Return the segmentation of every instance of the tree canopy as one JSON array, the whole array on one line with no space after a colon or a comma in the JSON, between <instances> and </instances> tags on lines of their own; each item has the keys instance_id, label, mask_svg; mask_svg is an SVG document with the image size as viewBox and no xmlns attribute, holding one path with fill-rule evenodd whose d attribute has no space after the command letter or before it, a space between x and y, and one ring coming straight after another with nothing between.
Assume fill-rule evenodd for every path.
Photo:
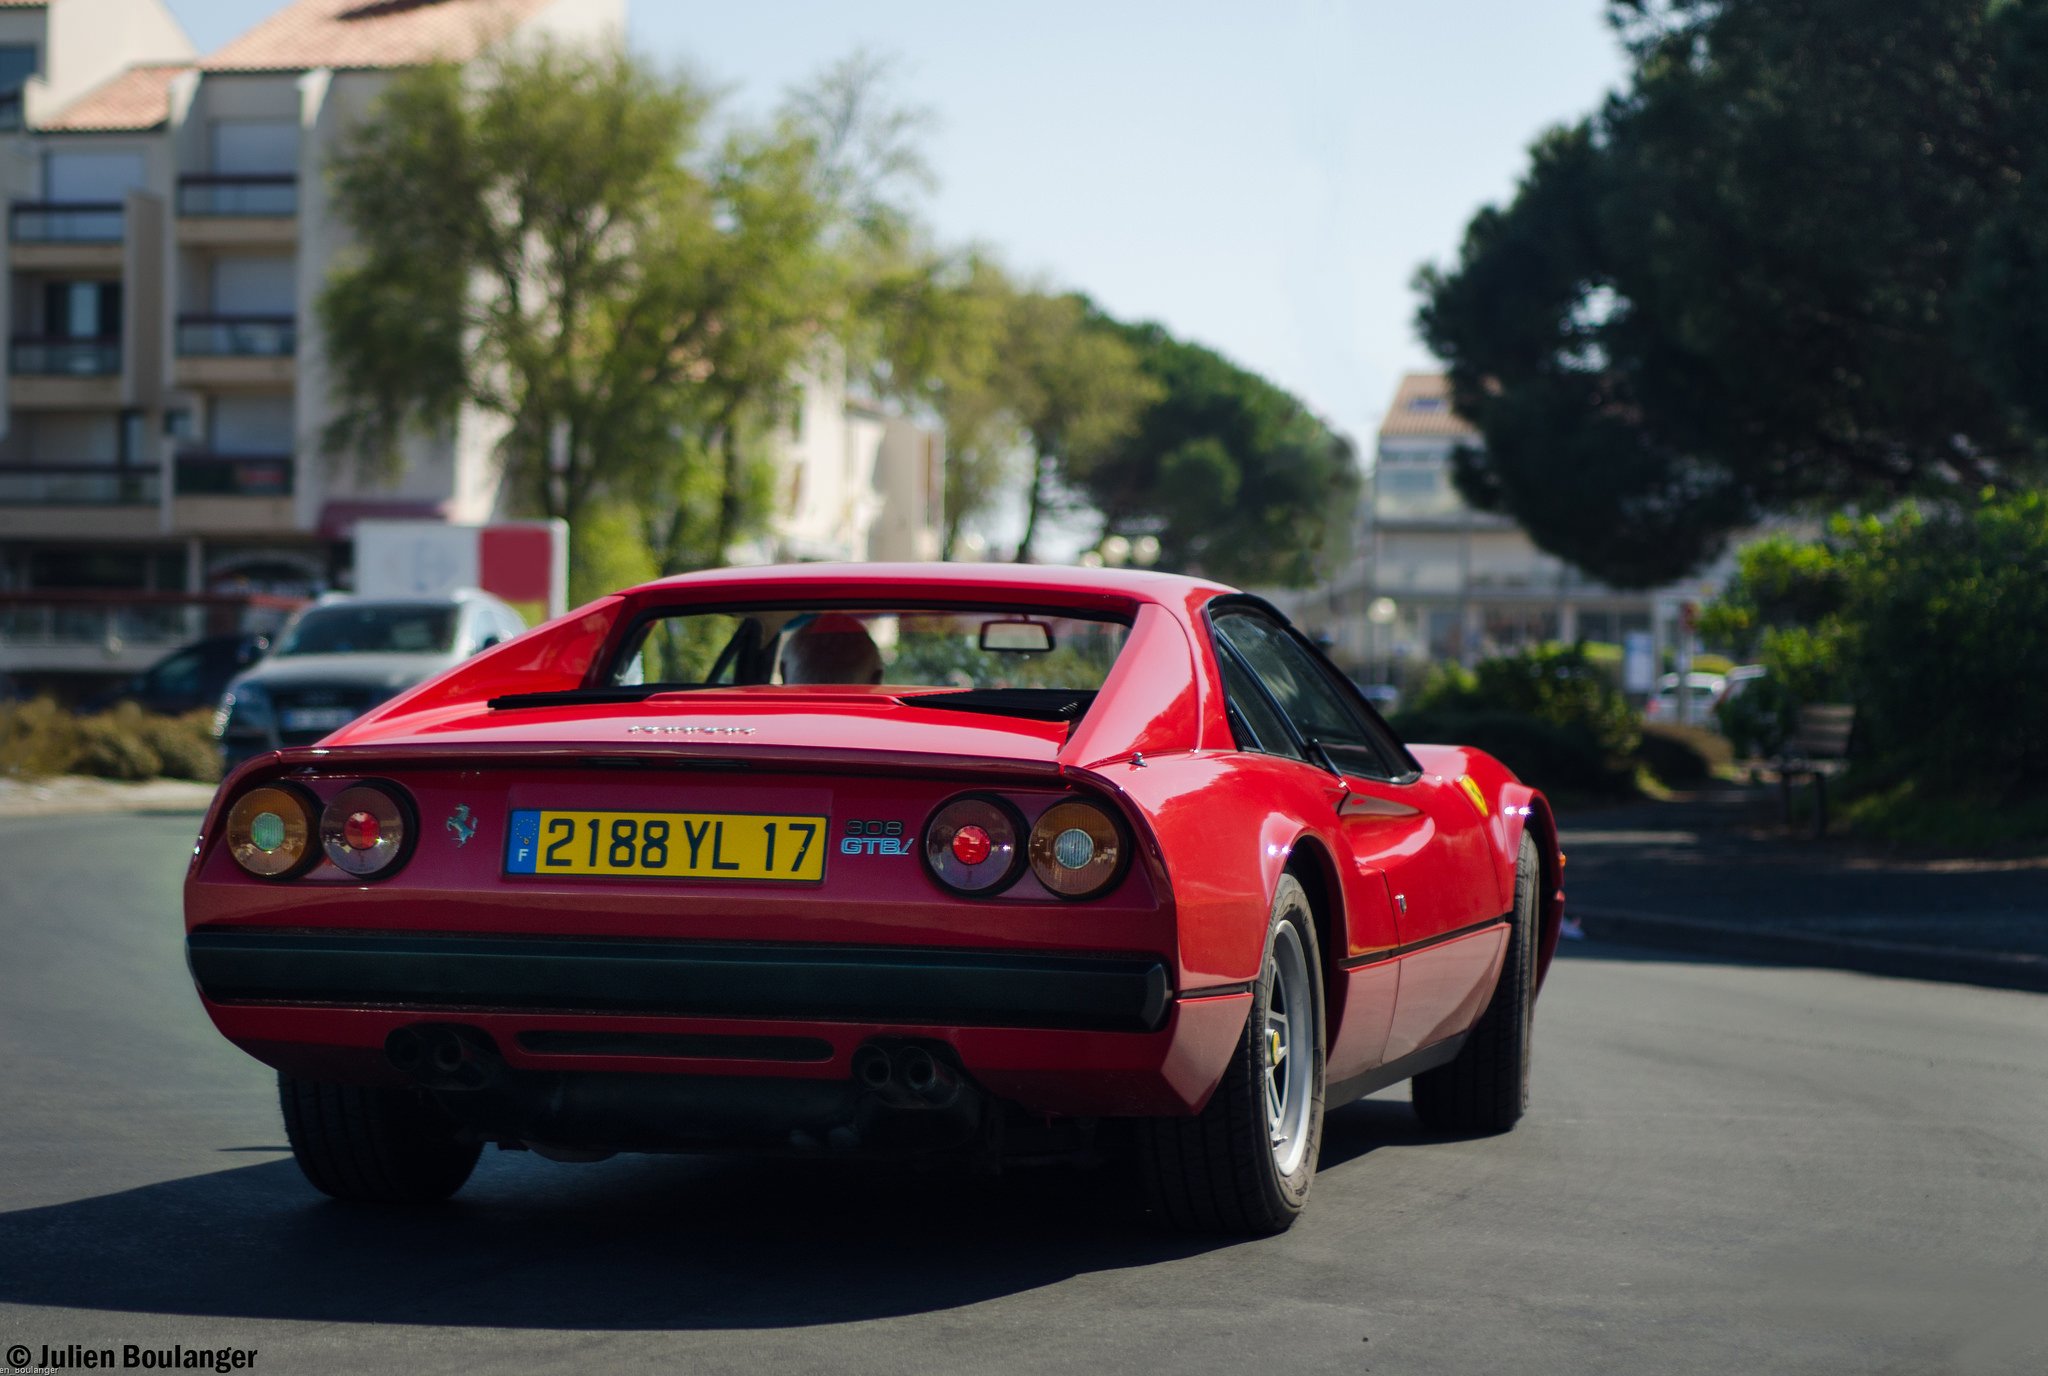
<instances>
[{"instance_id":1,"label":"tree canopy","mask_svg":"<svg viewBox=\"0 0 2048 1376\"><path fill-rule=\"evenodd\" d=\"M1198 570L1211 576L1245 583L1298 585L1313 581L1334 541L1347 531L1359 484L1353 448L1286 391L1207 348L1177 339L1157 324L1121 325L1097 313L1095 324L1129 346L1156 393L1127 438L1072 475L1101 515L1107 532L1157 535L1161 567Z\"/></svg>"},{"instance_id":2,"label":"tree canopy","mask_svg":"<svg viewBox=\"0 0 2048 1376\"><path fill-rule=\"evenodd\" d=\"M1687 574L1717 553L1730 533L1765 513L2022 485L2043 472L2045 321L2048 317L2048 124L2042 119L2048 49L2044 7L1993 0L1610 0L1609 13L1633 60L1632 81L1593 117L1539 139L1516 197L1473 218L1455 264L1419 273L1421 333L1449 368L1456 405L1483 432L1485 448L1460 454L1457 481L1470 501L1515 515L1541 546L1620 586L1646 586Z\"/></svg>"},{"instance_id":3,"label":"tree canopy","mask_svg":"<svg viewBox=\"0 0 2048 1376\"><path fill-rule=\"evenodd\" d=\"M1014 499L1025 517L1015 558L1038 557L1048 518L1098 507L1104 533L1158 534L1164 564L1259 581L1305 581L1355 488L1349 448L1280 388L1154 325L1123 326L1071 291L1013 280L987 251L939 246L910 207L929 177L917 142L926 117L890 99L889 64L859 53L827 70L763 122L721 122L711 91L693 78L658 73L623 52L542 46L496 51L472 69L432 65L401 73L342 143L331 169L336 212L352 234L318 304L338 413L325 438L330 451L375 472L395 470L409 434L444 435L463 416L493 431L513 508L571 521L577 589L719 561L766 516L775 458L808 368L845 364L855 393L888 399L946 432L946 552L968 525Z\"/></svg>"}]
</instances>

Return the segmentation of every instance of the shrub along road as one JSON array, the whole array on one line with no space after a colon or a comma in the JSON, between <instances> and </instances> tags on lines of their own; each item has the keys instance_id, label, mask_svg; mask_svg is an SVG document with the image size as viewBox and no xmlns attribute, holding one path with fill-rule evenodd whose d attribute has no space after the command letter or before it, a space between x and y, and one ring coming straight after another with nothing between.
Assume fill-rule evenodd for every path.
<instances>
[{"instance_id":1,"label":"shrub along road","mask_svg":"<svg viewBox=\"0 0 2048 1376\"><path fill-rule=\"evenodd\" d=\"M1113 1177L1049 1170L985 1180L945 1171L628 1158L577 1168L494 1152L451 1207L417 1213L346 1209L313 1196L285 1155L269 1077L215 1036L192 995L179 948L178 883L197 815L0 819L0 923L9 951L0 973L0 1330L8 1343L257 1348L256 1369L955 1372L1162 1368L1180 1372L1676 1372L1885 1370L2037 1373L2048 1364L2048 1318L2037 1301L2048 1232L2048 1002L2035 994L1656 957L1585 942L1569 950L1539 1005L1534 1107L1512 1135L1464 1142L1426 1137L1397 1093L1333 1113L1310 1217L1285 1237L1251 1244L1179 1239L1153 1230L1118 1204Z\"/></svg>"}]
</instances>

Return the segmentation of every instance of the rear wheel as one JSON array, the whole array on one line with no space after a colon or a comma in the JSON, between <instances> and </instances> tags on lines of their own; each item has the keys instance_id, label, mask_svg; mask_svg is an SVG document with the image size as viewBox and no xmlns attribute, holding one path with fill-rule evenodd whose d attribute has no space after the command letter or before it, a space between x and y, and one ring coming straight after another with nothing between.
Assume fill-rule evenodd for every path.
<instances>
[{"instance_id":1,"label":"rear wheel","mask_svg":"<svg viewBox=\"0 0 2048 1376\"><path fill-rule=\"evenodd\" d=\"M1202 1113L1193 1117L1149 1119L1140 1126L1140 1154L1150 1205L1174 1226L1193 1231L1268 1234L1286 1230L1302 1212L1314 1179L1324 1112L1324 1030L1318 950L1312 913L1298 880L1284 875L1273 902L1261 972L1243 1034L1223 1078Z\"/></svg>"},{"instance_id":2,"label":"rear wheel","mask_svg":"<svg viewBox=\"0 0 2048 1376\"><path fill-rule=\"evenodd\" d=\"M461 1141L454 1126L422 1092L403 1088L328 1084L279 1075L280 1099L287 1135L296 1162L311 1185L338 1200L415 1205L446 1200L467 1180L480 1156L481 1144Z\"/></svg>"},{"instance_id":3,"label":"rear wheel","mask_svg":"<svg viewBox=\"0 0 2048 1376\"><path fill-rule=\"evenodd\" d=\"M1414 1109L1425 1125L1441 1133L1488 1134L1507 1131L1519 1120L1527 1106L1535 980L1540 869L1535 840L1525 833L1518 856L1514 913L1501 971L1492 999L1454 1061L1414 1077L1411 1092Z\"/></svg>"}]
</instances>

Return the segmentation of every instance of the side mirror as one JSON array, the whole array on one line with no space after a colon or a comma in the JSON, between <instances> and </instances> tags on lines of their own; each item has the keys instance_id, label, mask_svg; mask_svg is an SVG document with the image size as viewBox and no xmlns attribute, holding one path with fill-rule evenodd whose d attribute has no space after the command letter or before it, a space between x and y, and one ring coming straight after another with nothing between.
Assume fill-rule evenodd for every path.
<instances>
[{"instance_id":1,"label":"side mirror","mask_svg":"<svg viewBox=\"0 0 2048 1376\"><path fill-rule=\"evenodd\" d=\"M1055 644L1051 628L1044 623L1028 619L1003 619L984 622L979 631L979 646L983 651L999 653L1043 653L1052 650Z\"/></svg>"}]
</instances>

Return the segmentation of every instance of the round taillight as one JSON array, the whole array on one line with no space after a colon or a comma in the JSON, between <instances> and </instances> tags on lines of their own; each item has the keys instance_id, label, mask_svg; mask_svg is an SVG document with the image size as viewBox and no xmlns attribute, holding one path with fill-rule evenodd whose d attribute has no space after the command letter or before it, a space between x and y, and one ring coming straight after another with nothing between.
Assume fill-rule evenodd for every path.
<instances>
[{"instance_id":1,"label":"round taillight","mask_svg":"<svg viewBox=\"0 0 2048 1376\"><path fill-rule=\"evenodd\" d=\"M1021 841L1023 833L1021 819L1007 803L991 797L971 795L950 800L933 815L924 832L923 854L928 869L941 885L960 893L986 896L1000 891L1015 880L1022 867Z\"/></svg>"},{"instance_id":2,"label":"round taillight","mask_svg":"<svg viewBox=\"0 0 2048 1376\"><path fill-rule=\"evenodd\" d=\"M327 803L320 820L321 845L328 860L344 872L359 877L370 877L389 872L402 857L408 837L407 810L389 789L375 784L357 784L343 790Z\"/></svg>"},{"instance_id":3,"label":"round taillight","mask_svg":"<svg viewBox=\"0 0 2048 1376\"><path fill-rule=\"evenodd\" d=\"M229 810L225 831L227 845L237 864L247 872L265 878L289 878L299 873L312 861L313 803L296 789L277 785L256 787L239 797Z\"/></svg>"},{"instance_id":4,"label":"round taillight","mask_svg":"<svg viewBox=\"0 0 2048 1376\"><path fill-rule=\"evenodd\" d=\"M1127 851L1120 827L1105 810L1091 802L1072 801L1055 804L1039 817L1030 834L1028 849L1032 871L1047 889L1063 898L1089 898L1107 889L1120 874Z\"/></svg>"},{"instance_id":5,"label":"round taillight","mask_svg":"<svg viewBox=\"0 0 2048 1376\"><path fill-rule=\"evenodd\" d=\"M988 832L980 826L970 824L962 827L954 833L950 845L954 857L963 865L971 867L984 863L992 854L994 846Z\"/></svg>"}]
</instances>

